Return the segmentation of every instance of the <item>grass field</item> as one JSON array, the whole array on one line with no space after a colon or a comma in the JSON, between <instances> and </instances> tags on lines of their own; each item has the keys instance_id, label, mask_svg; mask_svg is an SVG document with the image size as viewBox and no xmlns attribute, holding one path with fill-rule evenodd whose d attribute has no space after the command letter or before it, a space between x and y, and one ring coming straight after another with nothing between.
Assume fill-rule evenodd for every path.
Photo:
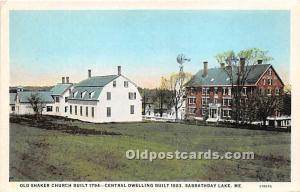
<instances>
[{"instance_id":1,"label":"grass field","mask_svg":"<svg viewBox=\"0 0 300 192\"><path fill-rule=\"evenodd\" d=\"M121 133L121 135L95 135L73 134L55 130L47 130L16 123L10 123L10 181L124 181L128 180L141 181L155 181L159 180L172 181L290 181L290 133L268 131L237 129L208 126L200 126L175 123L164 123L152 122L130 123L95 124L76 121L70 121L58 120L60 124L71 124L80 128ZM255 152L255 159L251 160L155 160L151 162L147 160L126 160L125 152L130 149L134 149L154 151L205 151L209 150L222 152L251 151Z\"/></svg>"}]
</instances>

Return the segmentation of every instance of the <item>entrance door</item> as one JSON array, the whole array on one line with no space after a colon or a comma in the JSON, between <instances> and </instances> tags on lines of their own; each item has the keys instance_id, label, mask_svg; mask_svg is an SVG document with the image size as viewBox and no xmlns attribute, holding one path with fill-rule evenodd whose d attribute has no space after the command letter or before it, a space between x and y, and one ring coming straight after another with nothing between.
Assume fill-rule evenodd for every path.
<instances>
[{"instance_id":1,"label":"entrance door","mask_svg":"<svg viewBox=\"0 0 300 192\"><path fill-rule=\"evenodd\" d=\"M211 118L216 118L217 116L217 109L211 109Z\"/></svg>"}]
</instances>

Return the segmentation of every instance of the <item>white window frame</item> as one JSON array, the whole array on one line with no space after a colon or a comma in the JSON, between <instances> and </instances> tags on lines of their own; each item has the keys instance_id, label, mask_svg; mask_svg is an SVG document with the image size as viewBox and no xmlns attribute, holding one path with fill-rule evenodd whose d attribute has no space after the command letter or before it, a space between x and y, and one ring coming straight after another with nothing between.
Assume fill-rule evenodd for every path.
<instances>
[{"instance_id":1,"label":"white window frame","mask_svg":"<svg viewBox=\"0 0 300 192\"><path fill-rule=\"evenodd\" d=\"M266 79L264 77L263 81L263 85L266 85Z\"/></svg>"},{"instance_id":2,"label":"white window frame","mask_svg":"<svg viewBox=\"0 0 300 192\"><path fill-rule=\"evenodd\" d=\"M111 100L111 92L107 92L106 95L106 100Z\"/></svg>"},{"instance_id":3,"label":"white window frame","mask_svg":"<svg viewBox=\"0 0 300 192\"><path fill-rule=\"evenodd\" d=\"M202 97L202 106L208 106L209 102L209 98L207 97ZM204 101L205 101L205 102L204 103Z\"/></svg>"},{"instance_id":4,"label":"white window frame","mask_svg":"<svg viewBox=\"0 0 300 192\"><path fill-rule=\"evenodd\" d=\"M202 90L202 95L208 95L208 92L209 88L205 87L203 87Z\"/></svg>"},{"instance_id":5,"label":"white window frame","mask_svg":"<svg viewBox=\"0 0 300 192\"><path fill-rule=\"evenodd\" d=\"M128 99L131 100L136 100L136 92L128 92Z\"/></svg>"},{"instance_id":6,"label":"white window frame","mask_svg":"<svg viewBox=\"0 0 300 192\"><path fill-rule=\"evenodd\" d=\"M127 88L129 87L129 82L128 81L124 81L124 87Z\"/></svg>"},{"instance_id":7,"label":"white window frame","mask_svg":"<svg viewBox=\"0 0 300 192\"><path fill-rule=\"evenodd\" d=\"M130 105L130 113L132 116L135 112L135 110L134 107L135 109L134 105Z\"/></svg>"},{"instance_id":8,"label":"white window frame","mask_svg":"<svg viewBox=\"0 0 300 192\"><path fill-rule=\"evenodd\" d=\"M188 103L191 104L196 104L196 97L192 96L190 97L188 97Z\"/></svg>"},{"instance_id":9,"label":"white window frame","mask_svg":"<svg viewBox=\"0 0 300 192\"><path fill-rule=\"evenodd\" d=\"M268 79L268 85L272 85L273 83L272 79Z\"/></svg>"}]
</instances>

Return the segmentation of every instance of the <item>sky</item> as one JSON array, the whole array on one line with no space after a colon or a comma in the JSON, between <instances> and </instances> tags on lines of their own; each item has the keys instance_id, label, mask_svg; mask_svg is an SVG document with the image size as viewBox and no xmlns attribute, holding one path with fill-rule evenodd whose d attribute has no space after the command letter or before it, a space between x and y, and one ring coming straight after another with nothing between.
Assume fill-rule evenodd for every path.
<instances>
[{"instance_id":1,"label":"sky","mask_svg":"<svg viewBox=\"0 0 300 192\"><path fill-rule=\"evenodd\" d=\"M27 85L53 85L60 82L62 76L69 76L71 82L76 83L86 78L88 74L88 69L92 69L92 76L116 74L118 65L122 65L122 73L141 87L153 88L159 85L160 76L167 76L173 72L177 72L179 68L176 58L178 54L183 54L192 60L184 64L184 71L194 74L203 67L203 61L208 61L209 68L219 66L214 56L218 53L230 50L238 51L249 48L256 47L267 51L274 59L271 63L285 82L289 83L290 57L290 11L208 11L200 10L194 11L172 10L120 10L78 11L14 11L10 12L10 86Z\"/></svg>"}]
</instances>

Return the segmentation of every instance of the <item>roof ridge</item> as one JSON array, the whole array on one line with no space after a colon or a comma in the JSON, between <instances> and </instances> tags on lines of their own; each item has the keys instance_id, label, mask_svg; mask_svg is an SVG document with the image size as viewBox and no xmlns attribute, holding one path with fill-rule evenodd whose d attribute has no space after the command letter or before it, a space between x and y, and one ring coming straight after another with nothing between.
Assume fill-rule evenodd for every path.
<instances>
[{"instance_id":1,"label":"roof ridge","mask_svg":"<svg viewBox=\"0 0 300 192\"><path fill-rule=\"evenodd\" d=\"M119 76L117 75L102 75L98 76L93 76L89 78L98 77L102 77L115 76Z\"/></svg>"}]
</instances>

